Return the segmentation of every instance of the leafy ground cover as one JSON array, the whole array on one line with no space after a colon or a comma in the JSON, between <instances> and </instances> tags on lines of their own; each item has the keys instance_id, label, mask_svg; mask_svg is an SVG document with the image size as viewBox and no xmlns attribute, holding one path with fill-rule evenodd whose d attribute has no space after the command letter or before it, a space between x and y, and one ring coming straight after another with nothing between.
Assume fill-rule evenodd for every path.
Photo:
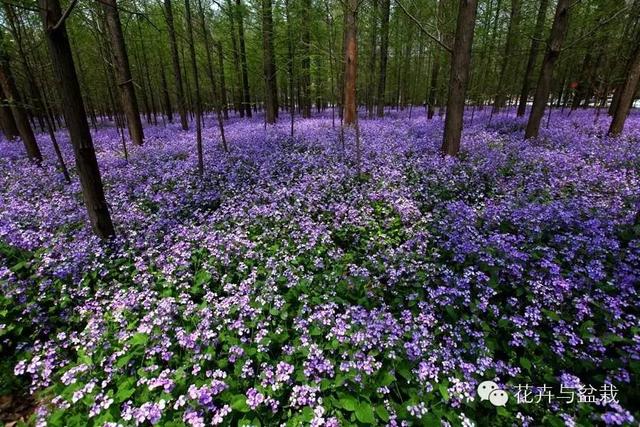
<instances>
[{"instance_id":1,"label":"leafy ground cover","mask_svg":"<svg viewBox=\"0 0 640 427\"><path fill-rule=\"evenodd\" d=\"M640 295L640 227L636 218L640 196L640 115L628 118L625 135L615 140L604 137L608 120L590 111L555 113L537 141L522 141L524 123L510 113L491 117L480 111L467 124L460 159L443 158L438 154L443 121L399 114L380 120L362 120L362 175L356 175L353 136L347 133L344 147L328 116L296 122L296 138L289 138L287 121L265 128L260 118L251 121L231 119L226 128L232 153L221 152L213 117L205 125L205 177L196 176L194 135L175 126L146 128L146 145L129 148L129 162L124 159L118 133L109 126L94 131L94 138L118 239L106 245L93 237L88 229L77 180L67 186L52 160L39 167L27 163L19 144L0 141L0 344L2 353L0 395L27 389L38 404L30 422L50 426L183 425L475 425L637 425L640 414ZM556 398L564 390L611 384L618 390L615 401L592 403L555 399L519 404L515 396L517 385L550 386ZM491 379L510 393L506 407L496 407L476 396L477 385ZM56 159L46 136L39 137L46 159ZM65 156L71 162L71 147L60 133Z\"/></svg>"}]
</instances>

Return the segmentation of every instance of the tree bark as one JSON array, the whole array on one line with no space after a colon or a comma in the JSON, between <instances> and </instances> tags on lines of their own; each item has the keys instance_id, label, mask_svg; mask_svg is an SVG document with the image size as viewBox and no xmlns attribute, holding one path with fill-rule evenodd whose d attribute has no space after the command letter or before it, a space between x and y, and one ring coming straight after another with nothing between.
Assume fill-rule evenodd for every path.
<instances>
[{"instance_id":1,"label":"tree bark","mask_svg":"<svg viewBox=\"0 0 640 427\"><path fill-rule=\"evenodd\" d=\"M310 19L309 15L311 7L311 0L304 0L302 6L303 14L302 50L301 73L301 89L300 93L301 101L301 114L303 118L307 118L311 117L311 63L310 48L311 40L310 27L309 23Z\"/></svg>"},{"instance_id":2,"label":"tree bark","mask_svg":"<svg viewBox=\"0 0 640 427\"><path fill-rule=\"evenodd\" d=\"M271 0L262 0L263 48L263 68L266 87L266 119L267 123L275 123L278 115L278 98L275 60L273 46L273 33L272 10Z\"/></svg>"},{"instance_id":3,"label":"tree bark","mask_svg":"<svg viewBox=\"0 0 640 427\"><path fill-rule=\"evenodd\" d=\"M537 15L533 37L525 70L521 92L519 98L517 112L517 116L520 117L524 116L527 102L531 85L531 78L538 54L541 39L544 27L549 0L541 0Z\"/></svg>"},{"instance_id":4,"label":"tree bark","mask_svg":"<svg viewBox=\"0 0 640 427\"><path fill-rule=\"evenodd\" d=\"M380 60L379 77L377 91L377 110L376 112L378 117L383 117L384 115L385 98L388 54L389 24L390 8L390 0L382 0L381 5L381 25Z\"/></svg>"},{"instance_id":5,"label":"tree bark","mask_svg":"<svg viewBox=\"0 0 640 427\"><path fill-rule=\"evenodd\" d=\"M115 74L118 80L117 85L120 90L123 111L127 117L129 134L134 144L139 145L143 144L144 135L137 103L136 96L127 53L118 10L116 0L101 0L105 14L106 22L111 44L111 48L113 53Z\"/></svg>"},{"instance_id":6,"label":"tree bark","mask_svg":"<svg viewBox=\"0 0 640 427\"><path fill-rule=\"evenodd\" d=\"M459 150L462 131L466 92L466 88L468 80L477 7L477 0L460 0L451 68L445 125L442 148L442 152L446 155L457 156Z\"/></svg>"},{"instance_id":7,"label":"tree bark","mask_svg":"<svg viewBox=\"0 0 640 427\"><path fill-rule=\"evenodd\" d=\"M162 60L160 66L161 70L161 75L162 97L163 105L167 119L171 124L173 121L173 115L171 103L166 78L165 70L163 61Z\"/></svg>"},{"instance_id":8,"label":"tree bark","mask_svg":"<svg viewBox=\"0 0 640 427\"><path fill-rule=\"evenodd\" d=\"M82 98L64 21L60 21L62 15L59 0L39 0L49 51L52 59L63 111L73 147L84 200L92 228L95 234L102 238L109 238L115 234L108 208L104 195L102 182Z\"/></svg>"},{"instance_id":9,"label":"tree bark","mask_svg":"<svg viewBox=\"0 0 640 427\"><path fill-rule=\"evenodd\" d=\"M224 65L223 50L221 42L218 39L215 44L218 56L219 69L220 79L220 91L222 108L224 119L229 119L228 110L227 91L226 87Z\"/></svg>"},{"instance_id":10,"label":"tree bark","mask_svg":"<svg viewBox=\"0 0 640 427\"><path fill-rule=\"evenodd\" d=\"M343 106L344 110L343 115L344 124L349 125L355 125L357 118L357 106L356 91L357 69L357 14L358 0L345 0L344 56L344 79Z\"/></svg>"},{"instance_id":11,"label":"tree bark","mask_svg":"<svg viewBox=\"0 0 640 427\"><path fill-rule=\"evenodd\" d=\"M236 0L236 8L237 6L236 14L237 18L240 53L240 57L242 76L242 83L243 105L245 113L247 117L252 117L251 103L250 90L248 78L248 70L246 53L244 27L243 10L242 0Z\"/></svg>"},{"instance_id":12,"label":"tree bark","mask_svg":"<svg viewBox=\"0 0 640 427\"><path fill-rule=\"evenodd\" d=\"M557 6L545 56L543 61L535 94L532 108L525 132L525 139L534 138L538 136L541 121L543 116L550 91L554 67L559 56L565 39L569 23L569 11L571 0L558 0Z\"/></svg>"},{"instance_id":13,"label":"tree bark","mask_svg":"<svg viewBox=\"0 0 640 427\"><path fill-rule=\"evenodd\" d=\"M631 108L635 94L639 84L640 78L640 45L637 45L632 56L632 60L628 68L628 72L624 83L621 89L618 101L618 105L616 109L609 129L608 134L612 136L617 136L623 131L626 119Z\"/></svg>"},{"instance_id":14,"label":"tree bark","mask_svg":"<svg viewBox=\"0 0 640 427\"><path fill-rule=\"evenodd\" d=\"M14 140L19 134L15 120L11 111L10 105L8 102L1 85L0 86L0 101L2 105L0 109L0 122L2 125L3 132L5 136L8 140Z\"/></svg>"},{"instance_id":15,"label":"tree bark","mask_svg":"<svg viewBox=\"0 0 640 427\"><path fill-rule=\"evenodd\" d=\"M198 161L198 172L201 177L204 171L202 137L201 109L200 90L195 48L190 4L190 0L185 0L185 15L187 26L187 33L191 65L195 90L194 104L196 128L196 137Z\"/></svg>"},{"instance_id":16,"label":"tree bark","mask_svg":"<svg viewBox=\"0 0 640 427\"><path fill-rule=\"evenodd\" d=\"M8 103L19 135L25 147L28 158L38 162L42 161L42 156L38 146L22 100L18 91L10 66L10 59L5 47L4 35L0 32L0 85Z\"/></svg>"},{"instance_id":17,"label":"tree bark","mask_svg":"<svg viewBox=\"0 0 640 427\"><path fill-rule=\"evenodd\" d=\"M520 19L520 0L511 0L511 8L510 17L504 53L501 66L499 77L496 97L494 101L493 111L496 112L505 106L506 98L506 79L509 72L511 70L512 56L515 50L516 37Z\"/></svg>"},{"instance_id":18,"label":"tree bark","mask_svg":"<svg viewBox=\"0 0 640 427\"><path fill-rule=\"evenodd\" d=\"M188 123L186 107L180 63L177 44L171 0L164 0L165 17L169 35L169 40L173 71L175 80L178 109L181 125L183 130L188 130Z\"/></svg>"}]
</instances>

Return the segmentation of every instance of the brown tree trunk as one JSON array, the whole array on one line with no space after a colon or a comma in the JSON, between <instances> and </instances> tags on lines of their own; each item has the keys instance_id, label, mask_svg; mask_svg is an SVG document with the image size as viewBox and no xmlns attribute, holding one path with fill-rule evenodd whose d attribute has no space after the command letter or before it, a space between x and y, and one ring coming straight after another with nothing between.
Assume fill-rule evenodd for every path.
<instances>
[{"instance_id":1,"label":"brown tree trunk","mask_svg":"<svg viewBox=\"0 0 640 427\"><path fill-rule=\"evenodd\" d=\"M384 117L386 82L387 71L388 53L389 30L390 0L382 0L381 5L381 25L380 60L380 64L379 77L377 91L377 110L376 112L378 117Z\"/></svg>"},{"instance_id":2,"label":"brown tree trunk","mask_svg":"<svg viewBox=\"0 0 640 427\"><path fill-rule=\"evenodd\" d=\"M0 85L8 103L20 137L25 147L28 158L39 162L43 159L38 146L22 100L19 95L13 75L10 66L10 59L4 45L4 36L0 31Z\"/></svg>"},{"instance_id":3,"label":"brown tree trunk","mask_svg":"<svg viewBox=\"0 0 640 427\"><path fill-rule=\"evenodd\" d=\"M165 15L169 36L169 40L173 71L175 80L178 109L181 125L183 130L188 130L188 123L186 107L180 63L177 44L171 0L164 0Z\"/></svg>"},{"instance_id":4,"label":"brown tree trunk","mask_svg":"<svg viewBox=\"0 0 640 427\"><path fill-rule=\"evenodd\" d=\"M267 123L275 123L278 115L278 99L275 61L273 47L273 33L272 10L271 0L262 0L263 48L263 68L266 87L266 119Z\"/></svg>"},{"instance_id":5,"label":"brown tree trunk","mask_svg":"<svg viewBox=\"0 0 640 427\"><path fill-rule=\"evenodd\" d=\"M0 122L2 126L3 132L5 136L8 140L14 140L19 134L11 109L3 90L0 84L0 103L2 104L0 110Z\"/></svg>"},{"instance_id":6,"label":"brown tree trunk","mask_svg":"<svg viewBox=\"0 0 640 427\"><path fill-rule=\"evenodd\" d=\"M378 8L379 10L378 0L372 0L372 23L370 51L369 61L367 73L368 78L368 82L366 86L366 90L367 96L366 95L367 117L373 117L373 113L374 105L378 106L375 99L376 93L376 75L375 71L377 60L377 42L378 36L377 32L378 26Z\"/></svg>"},{"instance_id":7,"label":"brown tree trunk","mask_svg":"<svg viewBox=\"0 0 640 427\"><path fill-rule=\"evenodd\" d=\"M520 0L511 0L511 7L510 18L505 46L504 56L502 60L498 83L497 92L494 102L493 111L496 112L505 106L506 98L506 78L511 69L510 65L512 61L512 56L515 50L515 46L520 17Z\"/></svg>"},{"instance_id":8,"label":"brown tree trunk","mask_svg":"<svg viewBox=\"0 0 640 427\"><path fill-rule=\"evenodd\" d=\"M185 0L185 15L187 26L187 33L189 48L191 65L195 90L194 106L195 114L197 151L198 159L198 172L201 177L204 171L203 155L201 121L201 117L200 90L196 57L191 16L190 2L189 0Z\"/></svg>"},{"instance_id":9,"label":"brown tree trunk","mask_svg":"<svg viewBox=\"0 0 640 427\"><path fill-rule=\"evenodd\" d=\"M566 35L569 23L569 11L571 0L558 0L556 10L546 53L543 61L535 94L532 108L525 132L525 139L537 137L551 87L554 66L560 54Z\"/></svg>"},{"instance_id":10,"label":"brown tree trunk","mask_svg":"<svg viewBox=\"0 0 640 427\"><path fill-rule=\"evenodd\" d=\"M631 62L628 68L628 72L624 83L621 89L617 107L614 114L608 133L610 136L618 136L623 130L626 119L632 105L633 101L640 79L640 45L637 45L634 50Z\"/></svg>"},{"instance_id":11,"label":"brown tree trunk","mask_svg":"<svg viewBox=\"0 0 640 427\"><path fill-rule=\"evenodd\" d=\"M108 208L104 195L102 182L85 111L64 21L60 21L62 15L59 0L39 0L48 45L60 95L62 108L64 114L74 151L76 166L82 189L84 201L92 227L96 235L102 238L109 238L115 234Z\"/></svg>"},{"instance_id":12,"label":"brown tree trunk","mask_svg":"<svg viewBox=\"0 0 640 427\"><path fill-rule=\"evenodd\" d=\"M220 78L220 99L222 106L223 115L225 119L229 119L228 110L227 91L226 87L224 65L223 50L221 42L218 39L215 44L218 55L218 63Z\"/></svg>"},{"instance_id":13,"label":"brown tree trunk","mask_svg":"<svg viewBox=\"0 0 640 427\"><path fill-rule=\"evenodd\" d=\"M166 78L165 70L163 61L161 61L161 77L162 95L163 105L167 119L171 124L173 121L173 115L169 93Z\"/></svg>"},{"instance_id":14,"label":"brown tree trunk","mask_svg":"<svg viewBox=\"0 0 640 427\"><path fill-rule=\"evenodd\" d=\"M302 43L301 80L300 95L301 101L300 105L302 118L307 118L311 117L311 63L310 48L311 40L310 25L306 24L310 19L309 15L311 7L311 0L304 0L302 5L303 13L303 18Z\"/></svg>"},{"instance_id":15,"label":"brown tree trunk","mask_svg":"<svg viewBox=\"0 0 640 427\"><path fill-rule=\"evenodd\" d=\"M517 116L520 117L524 116L527 102L531 85L531 78L538 54L540 43L544 27L549 0L541 0L537 15L533 37L525 70L521 92L519 98L517 112Z\"/></svg>"},{"instance_id":16,"label":"brown tree trunk","mask_svg":"<svg viewBox=\"0 0 640 427\"><path fill-rule=\"evenodd\" d=\"M209 37L209 32L205 22L205 13L202 4L202 0L198 0L198 4L201 21L201 29L203 33L206 49L207 68L210 82L212 87L212 91L214 106L216 114L219 130L221 134L221 138L222 146L225 152L229 152L226 141L221 111L220 98L218 95L216 87L216 82L214 76L213 62L211 56L210 50L208 47L210 46Z\"/></svg>"},{"instance_id":17,"label":"brown tree trunk","mask_svg":"<svg viewBox=\"0 0 640 427\"><path fill-rule=\"evenodd\" d=\"M143 144L144 135L139 112L125 44L120 21L119 12L117 7L116 0L101 0L105 14L106 22L111 44L111 48L113 53L115 74L118 80L117 84L120 90L122 104L123 110L127 118L129 134L134 144L139 145Z\"/></svg>"},{"instance_id":18,"label":"brown tree trunk","mask_svg":"<svg viewBox=\"0 0 640 427\"><path fill-rule=\"evenodd\" d=\"M451 68L445 125L442 148L442 152L446 155L456 156L459 152L463 121L467 83L469 74L472 46L477 8L477 0L460 0Z\"/></svg>"},{"instance_id":19,"label":"brown tree trunk","mask_svg":"<svg viewBox=\"0 0 640 427\"><path fill-rule=\"evenodd\" d=\"M247 117L252 117L251 102L250 91L248 77L248 70L246 52L245 42L243 10L242 0L236 0L236 11L238 30L240 53L240 57L242 76L242 83L243 105L245 113Z\"/></svg>"},{"instance_id":20,"label":"brown tree trunk","mask_svg":"<svg viewBox=\"0 0 640 427\"><path fill-rule=\"evenodd\" d=\"M349 125L355 125L357 118L357 106L356 91L357 69L357 14L358 0L345 0L344 4L345 8L344 47L344 79L343 106L344 110L343 115L344 124Z\"/></svg>"}]
</instances>

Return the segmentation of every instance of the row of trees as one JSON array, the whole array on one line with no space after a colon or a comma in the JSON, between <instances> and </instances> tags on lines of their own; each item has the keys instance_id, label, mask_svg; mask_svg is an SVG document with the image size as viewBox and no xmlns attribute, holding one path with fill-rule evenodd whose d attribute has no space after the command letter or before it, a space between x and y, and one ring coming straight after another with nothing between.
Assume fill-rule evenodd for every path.
<instances>
[{"instance_id":1,"label":"row of trees","mask_svg":"<svg viewBox=\"0 0 640 427\"><path fill-rule=\"evenodd\" d=\"M275 123L281 110L289 110L293 134L294 113L309 118L314 110L331 109L343 125L358 128L358 106L370 117L384 117L385 108L410 109L423 104L428 118L446 112L442 152L454 156L459 151L465 106L483 107L490 104L494 114L517 104L517 115L524 115L533 88L533 101L524 137L536 137L548 103L568 108L608 105L613 118L609 133L619 135L637 92L640 68L640 0L557 0L553 9L550 0L300 0L295 2L264 0L189 0L154 2L147 0L96 0L88 2L69 1L63 9L58 0L40 0L36 3L2 0L4 24L0 32L0 95L4 100L0 113L0 123L7 138L21 137L29 157L39 162L42 157L32 129L38 126L49 133L63 174L70 179L55 137L55 130L65 124L70 134L85 199L94 230L104 238L113 234L89 131L89 121L96 127L99 118L111 120L120 128L126 156L125 127L133 144L144 144L143 120L157 125L159 120L171 122L178 116L183 130L195 125L199 174L203 174L202 117L207 110L216 114L222 149L228 150L223 126L231 111L244 118L264 108L265 123Z\"/></svg>"}]
</instances>

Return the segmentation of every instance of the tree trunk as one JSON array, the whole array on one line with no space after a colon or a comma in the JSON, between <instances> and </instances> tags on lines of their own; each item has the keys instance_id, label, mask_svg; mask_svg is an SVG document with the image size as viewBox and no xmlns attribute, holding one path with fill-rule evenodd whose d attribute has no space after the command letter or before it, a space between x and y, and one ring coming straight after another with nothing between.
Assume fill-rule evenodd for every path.
<instances>
[{"instance_id":1,"label":"tree trunk","mask_svg":"<svg viewBox=\"0 0 640 427\"><path fill-rule=\"evenodd\" d=\"M496 112L505 106L506 98L506 78L511 69L510 65L512 61L512 56L515 50L516 38L518 30L520 17L520 0L511 0L511 8L510 17L505 47L504 55L501 66L499 77L496 97L494 101L493 111Z\"/></svg>"},{"instance_id":2,"label":"tree trunk","mask_svg":"<svg viewBox=\"0 0 640 427\"><path fill-rule=\"evenodd\" d=\"M273 47L273 33L272 10L271 0L262 0L262 15L263 47L263 68L266 87L266 119L267 123L275 123L278 115L278 99L275 61Z\"/></svg>"},{"instance_id":3,"label":"tree trunk","mask_svg":"<svg viewBox=\"0 0 640 427\"><path fill-rule=\"evenodd\" d=\"M618 136L623 130L626 119L632 105L633 101L640 79L640 45L637 45L632 56L632 60L628 68L628 72L624 83L621 89L618 101L618 105L616 109L609 129L608 134L612 136Z\"/></svg>"},{"instance_id":4,"label":"tree trunk","mask_svg":"<svg viewBox=\"0 0 640 427\"><path fill-rule=\"evenodd\" d=\"M244 27L243 10L242 0L236 0L236 8L237 6L236 14L237 18L240 53L240 57L242 76L242 90L243 98L242 100L245 113L247 117L252 117L250 91L248 77L248 70L246 53Z\"/></svg>"},{"instance_id":5,"label":"tree trunk","mask_svg":"<svg viewBox=\"0 0 640 427\"><path fill-rule=\"evenodd\" d=\"M10 66L10 59L4 45L4 36L0 31L0 85L8 103L20 137L25 147L28 158L38 162L42 161L42 156L38 146L22 100L19 95L13 75Z\"/></svg>"},{"instance_id":6,"label":"tree trunk","mask_svg":"<svg viewBox=\"0 0 640 427\"><path fill-rule=\"evenodd\" d=\"M109 238L115 234L104 193L101 178L78 81L64 21L60 21L62 15L59 0L39 0L48 45L60 95L62 108L64 114L74 151L76 166L82 189L84 201L93 230L100 238Z\"/></svg>"},{"instance_id":7,"label":"tree trunk","mask_svg":"<svg viewBox=\"0 0 640 427\"><path fill-rule=\"evenodd\" d=\"M344 4L345 8L344 47L344 79L343 106L344 110L343 115L344 124L349 125L355 125L357 118L357 106L356 91L357 69L357 14L358 0L345 0Z\"/></svg>"},{"instance_id":8,"label":"tree trunk","mask_svg":"<svg viewBox=\"0 0 640 427\"><path fill-rule=\"evenodd\" d=\"M531 78L538 54L541 39L544 27L549 0L541 0L537 15L533 37L524 75L522 89L519 98L517 112L517 116L520 117L524 116L530 88L531 84Z\"/></svg>"},{"instance_id":9,"label":"tree trunk","mask_svg":"<svg viewBox=\"0 0 640 427\"><path fill-rule=\"evenodd\" d=\"M166 78L165 70L163 61L161 61L160 67L161 74L162 96L163 105L167 119L169 123L173 123L173 115L169 93Z\"/></svg>"},{"instance_id":10,"label":"tree trunk","mask_svg":"<svg viewBox=\"0 0 640 427\"><path fill-rule=\"evenodd\" d=\"M15 121L8 102L1 85L0 86L0 101L2 105L0 109L0 122L2 126L3 132L5 136L8 140L14 140L19 134L16 123Z\"/></svg>"},{"instance_id":11,"label":"tree trunk","mask_svg":"<svg viewBox=\"0 0 640 427\"><path fill-rule=\"evenodd\" d=\"M223 115L225 119L229 119L228 113L227 96L227 92L225 79L224 62L222 46L221 42L218 39L215 44L218 55L219 70L220 78L220 99L222 106Z\"/></svg>"},{"instance_id":12,"label":"tree trunk","mask_svg":"<svg viewBox=\"0 0 640 427\"><path fill-rule=\"evenodd\" d=\"M129 134L134 144L138 145L142 145L144 137L143 130L141 122L127 53L118 10L116 0L101 0L105 14L106 22L111 44L111 48L113 53L115 74L118 80L117 84L120 90L122 104L123 110L127 118Z\"/></svg>"},{"instance_id":13,"label":"tree trunk","mask_svg":"<svg viewBox=\"0 0 640 427\"><path fill-rule=\"evenodd\" d=\"M304 0L302 5L303 15L303 26L301 38L302 42L301 79L300 95L301 101L300 105L301 111L302 118L307 118L311 117L311 59L310 48L311 40L310 27L309 23L310 19L309 15L311 7L311 0Z\"/></svg>"},{"instance_id":14,"label":"tree trunk","mask_svg":"<svg viewBox=\"0 0 640 427\"><path fill-rule=\"evenodd\" d=\"M380 63L379 77L377 91L377 110L376 112L378 117L384 117L386 82L387 71L388 53L389 30L390 0L382 0L381 5L381 20Z\"/></svg>"},{"instance_id":15,"label":"tree trunk","mask_svg":"<svg viewBox=\"0 0 640 427\"><path fill-rule=\"evenodd\" d=\"M463 121L467 81L468 81L471 53L477 9L477 0L460 0L453 53L451 64L451 69L444 134L442 148L442 152L446 155L456 156L459 152Z\"/></svg>"},{"instance_id":16,"label":"tree trunk","mask_svg":"<svg viewBox=\"0 0 640 427\"><path fill-rule=\"evenodd\" d=\"M543 61L535 94L532 108L525 132L525 139L538 137L540 125L545 109L551 86L554 66L560 54L566 35L569 23L569 11L571 0L558 0L556 10L546 53Z\"/></svg>"},{"instance_id":17,"label":"tree trunk","mask_svg":"<svg viewBox=\"0 0 640 427\"><path fill-rule=\"evenodd\" d=\"M198 159L198 172L201 177L204 171L203 154L202 140L201 119L200 90L196 57L191 15L190 2L189 0L185 0L185 15L187 26L187 33L189 48L191 65L195 90L194 106L195 114L197 151Z\"/></svg>"},{"instance_id":18,"label":"tree trunk","mask_svg":"<svg viewBox=\"0 0 640 427\"><path fill-rule=\"evenodd\" d=\"M188 123L186 107L180 63L177 44L171 0L164 0L165 15L169 36L169 40L173 71L175 80L178 109L181 125L183 130L188 130Z\"/></svg>"}]
</instances>

